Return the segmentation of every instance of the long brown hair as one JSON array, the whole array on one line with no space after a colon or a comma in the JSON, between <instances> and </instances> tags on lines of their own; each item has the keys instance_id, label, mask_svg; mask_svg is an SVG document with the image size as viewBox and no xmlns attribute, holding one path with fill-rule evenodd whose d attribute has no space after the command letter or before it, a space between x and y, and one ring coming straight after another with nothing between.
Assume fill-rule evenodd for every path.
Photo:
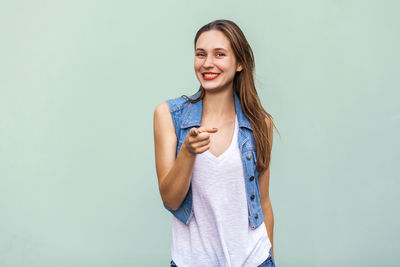
<instances>
[{"instance_id":1,"label":"long brown hair","mask_svg":"<svg viewBox=\"0 0 400 267\"><path fill-rule=\"evenodd\" d=\"M257 161L257 170L261 172L268 169L270 164L272 146L271 141L274 126L273 118L262 106L255 86L253 74L255 66L254 57L252 50L242 31L233 21L220 19L213 21L200 28L196 34L194 41L194 47L201 33L211 30L220 30L229 40L235 56L238 63L242 65L243 69L235 74L233 82L233 89L237 94L240 100L243 111L248 118L252 127L256 145ZM191 99L185 95L182 96L194 103L204 98L205 92L204 88L200 85L199 91L201 92L197 99ZM265 119L270 122L267 126Z\"/></svg>"}]
</instances>

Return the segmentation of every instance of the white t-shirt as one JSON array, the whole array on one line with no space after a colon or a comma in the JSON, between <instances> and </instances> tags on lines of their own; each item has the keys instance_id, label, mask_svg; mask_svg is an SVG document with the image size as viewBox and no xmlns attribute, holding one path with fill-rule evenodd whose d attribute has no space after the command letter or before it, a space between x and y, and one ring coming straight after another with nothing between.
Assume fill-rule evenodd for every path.
<instances>
[{"instance_id":1,"label":"white t-shirt","mask_svg":"<svg viewBox=\"0 0 400 267\"><path fill-rule=\"evenodd\" d=\"M238 143L238 120L236 116L234 134L229 148L217 158L208 150L202 154L197 154L192 174L193 216L187 226L173 215L172 230L172 236L171 257L178 267L254 267L259 265L268 258L271 245L264 222L255 229L251 229L248 219L248 210L245 187L244 174Z\"/></svg>"}]
</instances>

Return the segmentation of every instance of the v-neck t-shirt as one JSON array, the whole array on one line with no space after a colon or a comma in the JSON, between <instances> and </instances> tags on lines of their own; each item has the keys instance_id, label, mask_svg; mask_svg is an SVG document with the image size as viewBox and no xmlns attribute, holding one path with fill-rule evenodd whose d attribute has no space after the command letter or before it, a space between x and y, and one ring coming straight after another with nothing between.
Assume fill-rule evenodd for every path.
<instances>
[{"instance_id":1,"label":"v-neck t-shirt","mask_svg":"<svg viewBox=\"0 0 400 267\"><path fill-rule=\"evenodd\" d=\"M238 143L238 134L239 128L236 116L233 138L229 146L218 158L208 150L196 156L192 174L193 216L188 226L173 216L172 229L171 259L180 267L240 267L245 266L254 267L259 265L268 258L271 245L264 223L255 229L251 228L249 224L244 173Z\"/></svg>"}]
</instances>

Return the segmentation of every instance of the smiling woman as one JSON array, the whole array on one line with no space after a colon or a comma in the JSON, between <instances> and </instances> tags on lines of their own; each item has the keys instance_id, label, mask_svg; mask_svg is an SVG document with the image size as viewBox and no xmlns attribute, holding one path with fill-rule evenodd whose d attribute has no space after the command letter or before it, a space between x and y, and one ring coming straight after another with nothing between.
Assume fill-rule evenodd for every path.
<instances>
[{"instance_id":1,"label":"smiling woman","mask_svg":"<svg viewBox=\"0 0 400 267\"><path fill-rule=\"evenodd\" d=\"M156 166L159 188L164 207L173 214L172 228L171 265L180 267L193 266L275 266L273 255L273 215L271 201L269 195L269 170L274 122L262 106L255 87L253 78L254 62L252 50L240 28L234 22L227 20L217 20L205 25L197 32L194 42L195 48L194 69L200 84L199 90L190 97L185 95L168 100L158 105L154 112L154 135Z\"/></svg>"},{"instance_id":2,"label":"smiling woman","mask_svg":"<svg viewBox=\"0 0 400 267\"><path fill-rule=\"evenodd\" d=\"M213 90L218 89L223 90L228 86L232 87L232 82L236 72L240 72L242 70L242 66L238 64L235 56L233 52L228 38L220 30L210 30L202 33L197 39L196 43L194 67L196 74L204 89ZM203 81L210 81L215 80L213 83Z\"/></svg>"}]
</instances>

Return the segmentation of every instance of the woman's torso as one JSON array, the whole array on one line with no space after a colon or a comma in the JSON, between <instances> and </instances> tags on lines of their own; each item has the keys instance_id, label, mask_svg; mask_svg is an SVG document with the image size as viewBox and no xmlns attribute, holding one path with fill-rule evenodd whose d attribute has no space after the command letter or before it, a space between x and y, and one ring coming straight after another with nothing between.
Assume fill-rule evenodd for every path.
<instances>
[{"instance_id":1,"label":"woman's torso","mask_svg":"<svg viewBox=\"0 0 400 267\"><path fill-rule=\"evenodd\" d=\"M201 154L197 154L192 174L193 216L187 225L173 216L171 256L173 260L179 267L192 266L258 266L268 257L268 252L271 246L264 223L255 229L251 228L249 224L249 214L246 196L245 180L241 156L237 140L239 128L237 116L235 117L233 133L227 148L217 156L208 150Z\"/></svg>"},{"instance_id":2,"label":"woman's torso","mask_svg":"<svg viewBox=\"0 0 400 267\"><path fill-rule=\"evenodd\" d=\"M259 227L264 222L264 218L260 201L260 191L258 185L258 180L259 172L256 168L257 160L256 146L251 123L242 109L239 97L235 92L233 92L235 108L235 112L238 120L239 129L238 130L237 142L240 152L244 174L244 178L247 196L246 194L248 206L248 218L250 226L253 230ZM167 100L175 130L177 141L176 158L178 155L181 147L184 141L186 136L192 127L201 127L203 119L203 101L200 97L200 90L189 98L197 101L192 102L183 97L178 97ZM164 207L173 214L175 218L188 225L193 216L192 207L193 198L192 197L192 182L191 182L187 193L179 208L176 211L171 209L163 203ZM215 127L212 124L210 126Z\"/></svg>"}]
</instances>

